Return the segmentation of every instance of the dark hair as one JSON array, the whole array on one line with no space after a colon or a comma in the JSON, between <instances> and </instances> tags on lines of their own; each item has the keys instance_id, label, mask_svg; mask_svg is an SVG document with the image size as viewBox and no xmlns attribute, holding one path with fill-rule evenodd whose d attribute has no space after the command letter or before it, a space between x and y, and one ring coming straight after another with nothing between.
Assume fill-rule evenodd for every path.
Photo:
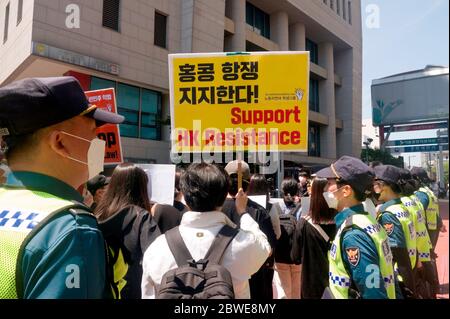
<instances>
[{"instance_id":1,"label":"dark hair","mask_svg":"<svg viewBox=\"0 0 450 319\"><path fill-rule=\"evenodd\" d=\"M238 190L238 175L234 173L230 175L229 176L229 180L228 193L233 196L234 196L237 194ZM242 180L242 187L244 192L247 192L249 186L249 182L243 179Z\"/></svg>"},{"instance_id":2,"label":"dark hair","mask_svg":"<svg viewBox=\"0 0 450 319\"><path fill-rule=\"evenodd\" d=\"M332 220L336 214L336 210L329 208L327 203L323 195L324 190L329 180L325 178L320 178L316 177L313 181L311 190L310 203L309 213L314 223L327 222Z\"/></svg>"},{"instance_id":3,"label":"dark hair","mask_svg":"<svg viewBox=\"0 0 450 319\"><path fill-rule=\"evenodd\" d=\"M267 200L269 200L269 185L264 175L260 174L255 174L251 176L250 182L248 188L248 195L265 195L267 196Z\"/></svg>"},{"instance_id":4,"label":"dark hair","mask_svg":"<svg viewBox=\"0 0 450 319\"><path fill-rule=\"evenodd\" d=\"M360 202L361 202L365 201L370 191L368 188L367 193L360 191L356 189L350 184L343 180L338 180L337 183L338 187L341 187L347 185L351 187L353 191L355 199Z\"/></svg>"},{"instance_id":5,"label":"dark hair","mask_svg":"<svg viewBox=\"0 0 450 319\"><path fill-rule=\"evenodd\" d=\"M287 195L293 196L297 196L299 191L299 188L298 183L295 179L289 178L282 181L281 188L284 196L289 196Z\"/></svg>"},{"instance_id":6,"label":"dark hair","mask_svg":"<svg viewBox=\"0 0 450 319\"><path fill-rule=\"evenodd\" d=\"M193 211L202 212L212 211L223 205L228 192L229 179L227 173L216 165L204 163L195 163L190 165L186 172L181 176L180 185L181 191L183 192L186 203Z\"/></svg>"},{"instance_id":7,"label":"dark hair","mask_svg":"<svg viewBox=\"0 0 450 319\"><path fill-rule=\"evenodd\" d=\"M411 179L407 180L403 179L401 179L398 181L398 185L401 191L401 195L410 197L409 196L413 195L416 189L416 183Z\"/></svg>"},{"instance_id":8,"label":"dark hair","mask_svg":"<svg viewBox=\"0 0 450 319\"><path fill-rule=\"evenodd\" d=\"M391 188L392 191L397 194L402 194L402 189L400 185L399 184L386 182L384 180L385 185Z\"/></svg>"},{"instance_id":9,"label":"dark hair","mask_svg":"<svg viewBox=\"0 0 450 319\"><path fill-rule=\"evenodd\" d=\"M180 167L177 167L175 175L175 179L174 194L174 198L175 198L179 195L180 191L180 182L181 176L185 171L186 170Z\"/></svg>"},{"instance_id":10,"label":"dark hair","mask_svg":"<svg viewBox=\"0 0 450 319\"><path fill-rule=\"evenodd\" d=\"M94 214L100 221L105 220L117 213L124 208L131 205L135 205L150 211L151 207L149 196L147 189L148 183L148 177L144 170L134 164L129 163L125 163L116 167L111 178L108 188L103 198L95 210Z\"/></svg>"}]
</instances>

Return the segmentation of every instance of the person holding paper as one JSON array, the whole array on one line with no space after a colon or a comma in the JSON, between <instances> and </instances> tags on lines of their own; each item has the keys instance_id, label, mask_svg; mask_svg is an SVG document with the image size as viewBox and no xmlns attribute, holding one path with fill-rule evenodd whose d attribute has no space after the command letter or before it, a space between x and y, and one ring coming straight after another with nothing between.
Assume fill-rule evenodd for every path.
<instances>
[{"instance_id":1,"label":"person holding paper","mask_svg":"<svg viewBox=\"0 0 450 319\"><path fill-rule=\"evenodd\" d=\"M251 175L249 165L244 161L240 161L236 160L226 164L225 171L229 174L230 182L228 194L221 211L237 225L240 226L241 219L239 213L237 212L235 203L238 190L238 175L240 166L242 178L242 189L247 192ZM255 300L263 300L272 299L272 276L270 275L271 265L269 257L256 273L252 275L249 282L251 295L251 298ZM269 213L265 208L249 199L247 203L248 214L257 222L262 232L266 235L271 247L271 256L277 240Z\"/></svg>"},{"instance_id":2,"label":"person holding paper","mask_svg":"<svg viewBox=\"0 0 450 319\"><path fill-rule=\"evenodd\" d=\"M336 225L333 220L337 210L329 208L323 196L328 180L324 178L315 178L312 182L309 211L300 218L295 231L291 256L295 264L301 264L301 299L320 299L325 289L328 285L329 271L328 258L327 254L331 240L333 240L336 233Z\"/></svg>"}]
</instances>

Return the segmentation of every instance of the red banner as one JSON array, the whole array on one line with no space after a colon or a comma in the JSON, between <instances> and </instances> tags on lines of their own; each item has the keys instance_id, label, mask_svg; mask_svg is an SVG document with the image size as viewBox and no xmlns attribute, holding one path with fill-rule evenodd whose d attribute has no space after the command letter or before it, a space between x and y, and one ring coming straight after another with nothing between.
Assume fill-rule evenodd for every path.
<instances>
[{"instance_id":1,"label":"red banner","mask_svg":"<svg viewBox=\"0 0 450 319\"><path fill-rule=\"evenodd\" d=\"M123 162L123 155L121 143L119 125L107 124L97 129L97 136L106 142L105 157L105 165L120 164ZM99 108L117 114L117 111L115 97L115 92L113 88L105 89L85 92L90 104L94 104Z\"/></svg>"}]
</instances>

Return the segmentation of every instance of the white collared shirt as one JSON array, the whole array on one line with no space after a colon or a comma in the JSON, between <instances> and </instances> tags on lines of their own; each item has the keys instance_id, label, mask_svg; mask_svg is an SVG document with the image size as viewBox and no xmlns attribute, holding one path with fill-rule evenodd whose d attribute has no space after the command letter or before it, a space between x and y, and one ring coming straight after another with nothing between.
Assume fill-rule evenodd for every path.
<instances>
[{"instance_id":1,"label":"white collared shirt","mask_svg":"<svg viewBox=\"0 0 450 319\"><path fill-rule=\"evenodd\" d=\"M271 248L266 236L260 229L258 225L249 214L244 214L241 218L239 232L225 252L223 257L222 264L230 273L232 277L235 299L250 299L250 292L248 280L263 264L271 252ZM183 215L179 229L186 246L195 261L204 258L216 235L225 224L235 226L223 212L187 212ZM154 299L156 291L159 287L162 277L168 271L178 267L168 245L165 236L161 235L152 243L146 251L143 258L142 299Z\"/></svg>"}]
</instances>

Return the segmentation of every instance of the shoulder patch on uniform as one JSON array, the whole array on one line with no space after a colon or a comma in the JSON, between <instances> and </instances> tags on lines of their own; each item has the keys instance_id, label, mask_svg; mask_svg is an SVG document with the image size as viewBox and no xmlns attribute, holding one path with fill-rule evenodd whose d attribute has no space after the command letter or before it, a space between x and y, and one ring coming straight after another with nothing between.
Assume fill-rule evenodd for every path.
<instances>
[{"instance_id":1,"label":"shoulder patch on uniform","mask_svg":"<svg viewBox=\"0 0 450 319\"><path fill-rule=\"evenodd\" d=\"M384 228L388 235L391 235L394 230L394 224L392 223L385 223L387 224L383 224L383 228Z\"/></svg>"},{"instance_id":2,"label":"shoulder patch on uniform","mask_svg":"<svg viewBox=\"0 0 450 319\"><path fill-rule=\"evenodd\" d=\"M352 266L357 266L359 262L360 258L360 249L357 247L350 247L346 249L346 251L348 260Z\"/></svg>"}]
</instances>

